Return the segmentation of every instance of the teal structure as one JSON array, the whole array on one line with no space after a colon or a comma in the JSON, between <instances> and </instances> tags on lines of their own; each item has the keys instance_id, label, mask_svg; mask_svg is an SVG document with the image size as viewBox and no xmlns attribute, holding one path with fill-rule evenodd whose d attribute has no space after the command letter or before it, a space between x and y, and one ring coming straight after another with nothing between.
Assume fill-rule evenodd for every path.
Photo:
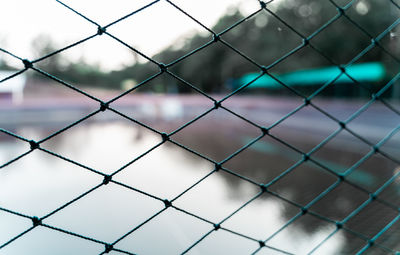
<instances>
[{"instance_id":1,"label":"teal structure","mask_svg":"<svg viewBox=\"0 0 400 255\"><path fill-rule=\"evenodd\" d=\"M302 70L292 72L278 75L273 75L283 83L288 86L312 86L324 84L333 81L336 83L354 83L339 67L333 66L327 67L314 69ZM366 63L354 64L344 69L347 74L359 82L376 82L381 80L385 77L386 73L385 67L380 62L372 62ZM250 84L248 88L258 88L279 89L284 88L280 83L266 74ZM239 85L247 84L259 76L259 73L250 73L239 78Z\"/></svg>"}]
</instances>

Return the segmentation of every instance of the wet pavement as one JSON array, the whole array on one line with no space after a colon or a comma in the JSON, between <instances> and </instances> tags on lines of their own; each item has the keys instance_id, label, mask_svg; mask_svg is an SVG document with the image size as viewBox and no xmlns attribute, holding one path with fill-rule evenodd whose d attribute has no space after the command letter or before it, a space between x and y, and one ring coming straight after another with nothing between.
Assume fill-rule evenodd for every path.
<instances>
[{"instance_id":1,"label":"wet pavement","mask_svg":"<svg viewBox=\"0 0 400 255\"><path fill-rule=\"evenodd\" d=\"M211 223L218 223L259 193L260 188L252 183L274 183L267 188L272 193L265 193L223 223L223 227L258 240L270 238L266 244L294 254L305 254L318 247L314 254L351 254L362 248L367 242L357 234L370 239L397 216L397 211L375 200L356 214L351 213L370 199L368 192L375 192L398 172L398 165L379 154L374 154L366 160L361 159L371 152L371 147L345 130L310 155L316 162L302 162L303 155L292 147L306 153L311 151L339 127L337 123L306 107L270 130L270 136L265 136L235 157L229 157L261 134L259 129L221 109L213 112L171 136L172 140L196 152L191 152L171 142L165 143L116 174L113 179L158 198L172 200L177 209L169 208L119 242L115 247L139 254L176 254L182 252L213 228ZM42 217L102 182L102 177L88 170L44 152L37 150L0 170L0 206L31 216ZM116 171L160 142L160 136L126 119L106 111L110 118L87 120L40 145L45 149L106 174ZM112 183L103 186L44 220L46 224L110 243L116 240L164 208L162 201ZM160 99L153 110L138 107L141 100L116 104L115 108L163 132L171 132L212 105L208 102L189 98L178 104L175 99ZM38 227L0 250L0 254L24 254L34 249L36 254L99 254L105 246L42 227ZM48 125L29 123L14 125L9 122L1 127L29 139L40 140L55 132L66 123L86 113L89 108L59 103L59 108L41 108L22 106L19 114L30 114L34 111L48 121ZM226 101L227 107L262 125L270 125L300 104L297 100L270 100L253 98L251 105L248 98L238 98L237 101ZM225 231L215 231L191 250L189 254L251 254L259 247L257 242ZM376 104L351 127L375 143L385 137L400 121ZM0 244L4 243L30 227L31 220L1 212ZM0 165L29 150L29 144L0 134ZM399 224L396 224L376 241L392 249L399 249ZM399 182L395 180L378 196L394 205L399 206ZM395 135L379 149L395 158L399 158L399 134ZM213 171L215 166L209 161L224 162L223 167L229 170L216 172L182 195L185 190ZM351 115L352 107L335 102L337 109L329 109L344 116ZM351 167L355 168L346 178L358 188L346 183L339 183L335 173L343 173ZM347 219L344 226L358 234L337 229L335 222ZM302 215L301 207L313 202L309 209L320 217L310 214ZM154 113L154 118L142 118L139 111ZM259 254L281 254L264 247ZM187 215L184 211L197 215L209 222ZM332 233L334 233L321 247L317 246ZM11 114L3 109L0 114ZM328 107L329 101L320 105ZM324 196L314 201L324 191Z\"/></svg>"}]
</instances>

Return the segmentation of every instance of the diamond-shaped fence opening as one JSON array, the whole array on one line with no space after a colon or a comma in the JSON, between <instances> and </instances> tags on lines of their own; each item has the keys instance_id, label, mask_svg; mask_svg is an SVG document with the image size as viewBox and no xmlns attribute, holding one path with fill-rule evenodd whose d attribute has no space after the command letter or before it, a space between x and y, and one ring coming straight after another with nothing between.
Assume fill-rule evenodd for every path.
<instances>
[{"instance_id":1,"label":"diamond-shaped fence opening","mask_svg":"<svg viewBox=\"0 0 400 255\"><path fill-rule=\"evenodd\" d=\"M4 28L5 32L13 29L19 40L8 45L6 36L0 40L0 85L0 254L364 254L400 254L399 218L400 179L400 82L400 2L393 0L331 0L327 1L301 0L242 1L236 8L227 1L205 4L175 0L160 0L119 4L101 2L91 5L55 0L49 10L27 4L48 20L48 30L61 38L56 45L44 34L32 41L33 51L25 54L24 50L35 23L28 20L21 26L16 22L21 6L4 4L10 22ZM213 24L207 16L217 16L209 10L227 8L226 14ZM186 33L173 43L180 30ZM61 21L71 16L70 24Z\"/></svg>"}]
</instances>

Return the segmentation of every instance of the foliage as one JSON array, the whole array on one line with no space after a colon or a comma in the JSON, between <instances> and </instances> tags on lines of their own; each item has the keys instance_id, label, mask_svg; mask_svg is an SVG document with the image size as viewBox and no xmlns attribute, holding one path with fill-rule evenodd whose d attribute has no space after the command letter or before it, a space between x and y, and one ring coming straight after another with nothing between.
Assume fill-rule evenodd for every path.
<instances>
[{"instance_id":1,"label":"foliage","mask_svg":"<svg viewBox=\"0 0 400 255\"><path fill-rule=\"evenodd\" d=\"M302 45L302 37L291 29L292 28L305 37L310 36L322 26L338 14L336 7L328 1L304 0L299 1L287 0L276 6L274 12L264 10L221 36L222 39L258 63L266 66L273 65L272 71L278 73L329 65L333 64L308 46L292 55L287 59L275 65L273 63L293 49ZM360 29L344 17L338 19L311 39L311 45L337 64L346 64L362 50L370 44L371 40L360 28L366 30L371 36L376 37L395 21L399 15L399 10L393 7L389 1L369 1L363 0L357 2L345 12L359 25ZM258 68L243 58L221 42L217 42L171 67L170 71L192 84L206 92L220 92L226 89L226 83L233 78L237 78L249 72L259 72ZM49 72L59 76L63 79L79 84L109 88L120 88L123 81L130 79L139 82L158 72L158 67L152 62L137 62L133 65L118 71L114 71L106 74L83 63L70 63L66 66L60 65L59 55L50 58L46 65L50 67ZM185 41L181 47L170 47L154 56L156 60L168 64L213 39L211 35L197 34ZM223 16L211 29L218 33L244 18L239 9ZM167 75L163 75L160 80L164 91L176 91L168 88L173 87L182 94L193 90ZM383 50L373 50L358 61L385 61L388 57ZM381 44L392 51L398 51L390 40L383 39ZM49 43L42 45L42 54L54 50ZM151 86L145 86L144 90L156 90ZM287 23L287 25L273 15L274 13Z\"/></svg>"}]
</instances>

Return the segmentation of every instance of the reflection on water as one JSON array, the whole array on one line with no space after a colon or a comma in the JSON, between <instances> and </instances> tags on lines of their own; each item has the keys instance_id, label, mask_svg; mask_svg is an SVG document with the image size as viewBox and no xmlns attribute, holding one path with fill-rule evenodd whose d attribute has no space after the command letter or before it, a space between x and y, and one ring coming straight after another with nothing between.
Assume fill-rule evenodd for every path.
<instances>
[{"instance_id":1,"label":"reflection on water","mask_svg":"<svg viewBox=\"0 0 400 255\"><path fill-rule=\"evenodd\" d=\"M42 217L104 181L102 176L43 152L37 150L0 171L0 206L26 215ZM43 223L109 243L113 242L164 208L163 202L113 183L104 185L44 220ZM160 142L161 138L154 134L127 124L115 123L111 124L93 124L76 127L44 143L42 147L96 170L109 174L123 166ZM168 143L158 147L117 174L113 179L159 198L171 200L213 170L213 165L175 145ZM178 254L186 249L214 227L210 224L173 208L169 208L117 243L114 247L140 254ZM215 173L173 202L175 206L215 223L222 220L259 192L255 186L221 171ZM289 219L299 213L299 208L265 194L224 222L224 227L259 240L266 239L287 223ZM301 157L273 141L265 138L223 166L259 182L267 183ZM43 227L38 227L1 250L0 254L99 254L105 246ZM311 163L302 165L270 188L275 192L302 205L307 204L337 180ZM305 214L270 240L266 244L296 254L307 253L335 230L335 226ZM243 132L227 138L204 127L194 133L189 130L178 134L174 139L212 158L219 160L246 143L254 134ZM192 249L189 254L249 254L258 248L258 243L223 230L215 231ZM369 197L343 184L314 205L311 209L332 219L341 220ZM30 220L0 211L0 244L4 243L33 225ZM366 243L339 231L327 242L317 250L315 254L336 254L341 251L356 249ZM28 144L10 141L0 141L0 164L28 149ZM378 185L375 179L371 180L371 169L382 162L377 158L375 163L362 166L352 178L367 188ZM321 149L319 157L337 171L353 162L343 162L340 151ZM364 222L358 217L356 222L349 221L349 226L367 235L373 234L374 230L365 227L371 213L378 210L374 207L367 211ZM46 131L26 128L17 131L25 137L45 137ZM265 247L259 254L281 254ZM354 161L360 158L361 151L345 158ZM393 172L385 173L382 166L382 175L389 175ZM383 209L386 215L391 215Z\"/></svg>"}]
</instances>

